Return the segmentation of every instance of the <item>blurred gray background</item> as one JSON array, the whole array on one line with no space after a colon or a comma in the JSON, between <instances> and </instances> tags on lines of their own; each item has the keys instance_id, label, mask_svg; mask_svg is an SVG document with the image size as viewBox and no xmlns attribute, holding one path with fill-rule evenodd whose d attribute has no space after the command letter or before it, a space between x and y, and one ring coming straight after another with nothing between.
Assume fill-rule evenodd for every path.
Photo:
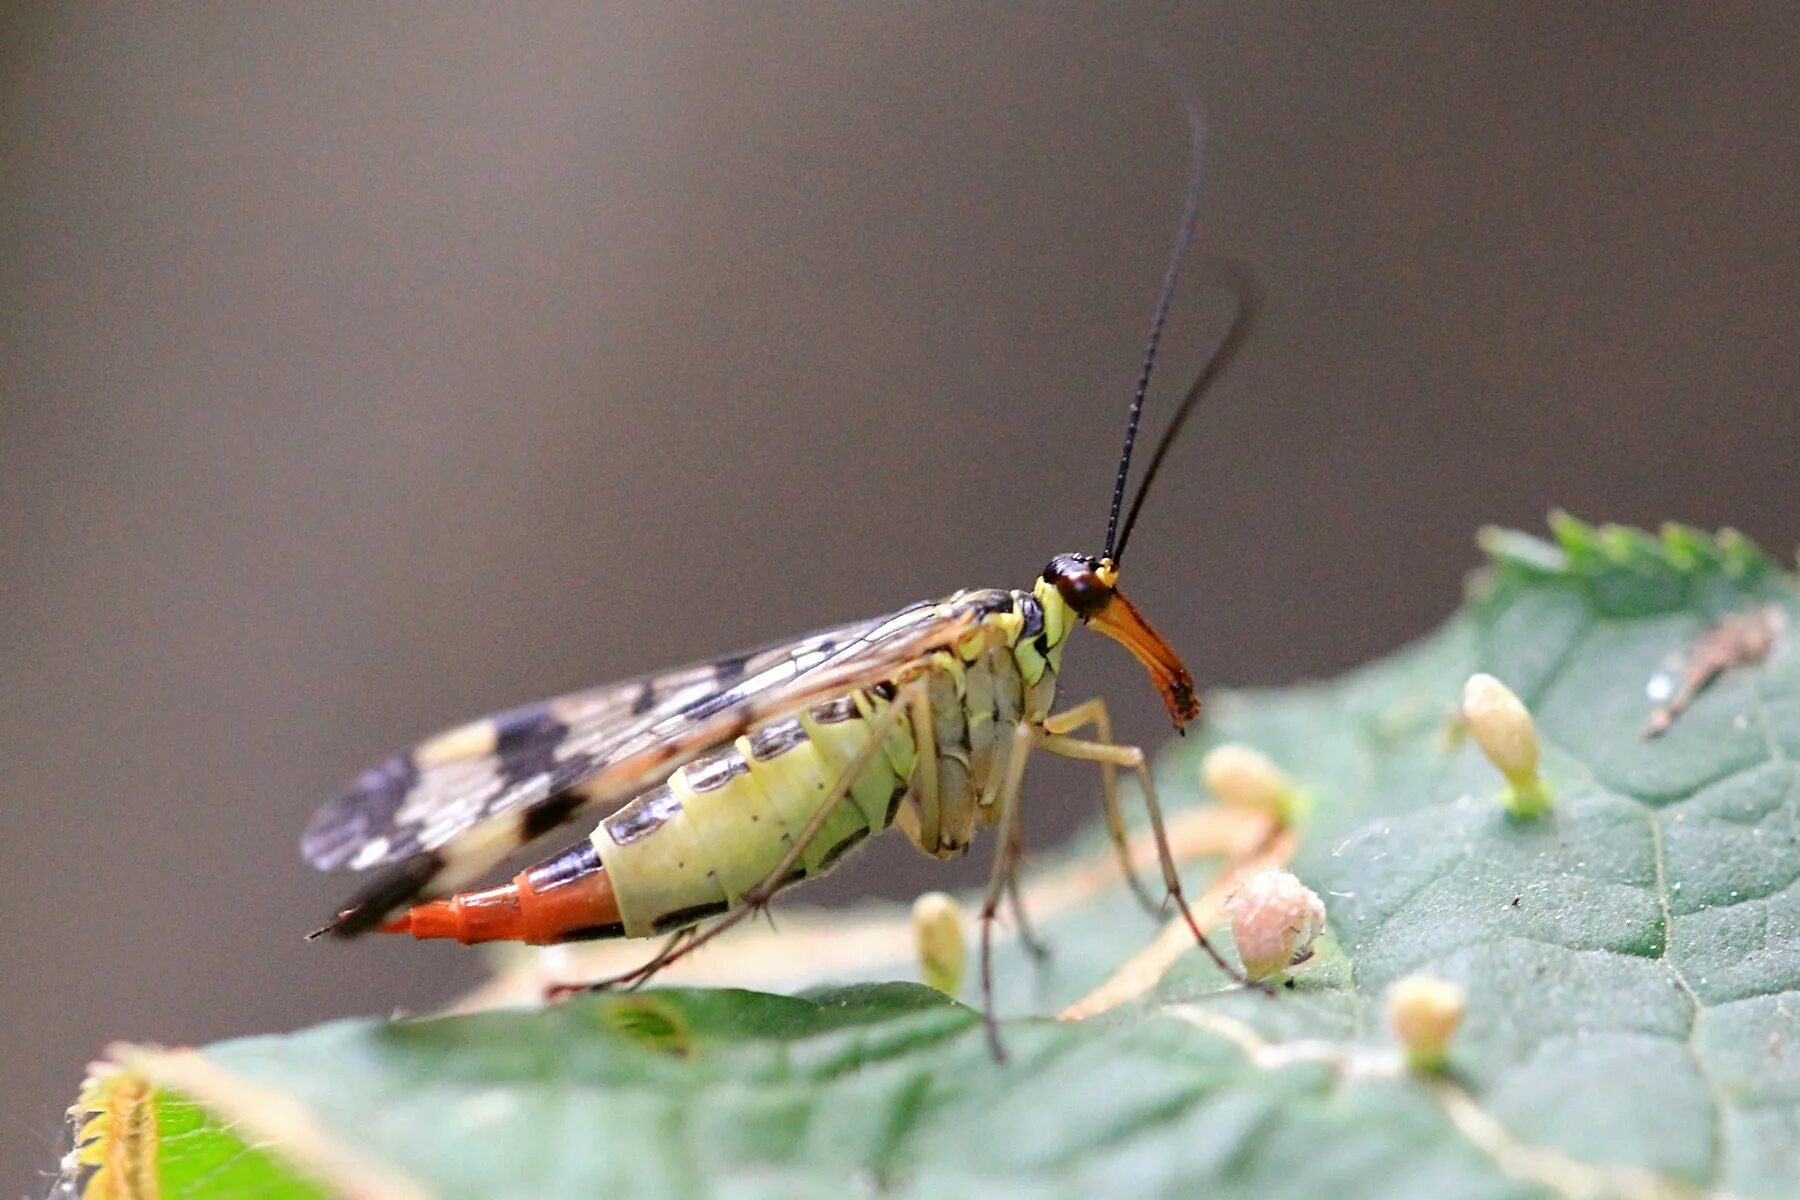
<instances>
[{"instance_id":1,"label":"blurred gray background","mask_svg":"<svg viewBox=\"0 0 1800 1200\"><path fill-rule=\"evenodd\" d=\"M1481 522L1536 525L1554 504L1596 519L1736 524L1786 555L1795 543L1800 242L1800 7L1175 4L974 10L897 5L491 7L8 5L0 17L0 934L0 1196L38 1192L84 1061L112 1037L188 1042L442 1000L476 973L455 946L303 944L343 889L301 864L294 843L316 802L380 753L481 710L893 607L966 584L1022 585L1054 551L1097 548L1125 399L1181 202L1187 155L1180 111L1145 46L1161 47L1195 80L1213 127L1202 243L1252 262L1268 287L1267 322L1171 464L1135 540L1127 587L1208 684L1275 683L1335 672L1421 633L1452 609ZM1135 666L1102 643L1072 654L1071 692L1107 691L1128 734L1159 741L1167 726ZM809 899L969 880L982 859L937 869L898 845L877 848ZM1221 327L1219 301L1189 289L1176 305L1152 426ZM1087 814L1087 778L1048 776L1031 820L1040 847Z\"/></svg>"}]
</instances>

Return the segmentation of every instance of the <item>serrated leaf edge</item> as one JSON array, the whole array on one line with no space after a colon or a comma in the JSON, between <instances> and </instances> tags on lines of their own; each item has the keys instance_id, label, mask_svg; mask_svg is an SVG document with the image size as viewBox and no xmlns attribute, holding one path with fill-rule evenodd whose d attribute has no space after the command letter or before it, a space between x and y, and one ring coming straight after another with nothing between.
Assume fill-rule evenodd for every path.
<instances>
[{"instance_id":1,"label":"serrated leaf edge","mask_svg":"<svg viewBox=\"0 0 1800 1200\"><path fill-rule=\"evenodd\" d=\"M1716 575L1736 580L1753 580L1777 569L1774 561L1756 542L1730 526L1713 533L1672 522L1664 523L1656 533L1621 524L1590 524L1560 509L1549 513L1550 541L1522 531L1491 525L1480 528L1477 543L1494 568L1517 570L1530 576L1586 582L1605 569L1626 568L1643 572L1665 571L1692 582Z\"/></svg>"},{"instance_id":2,"label":"serrated leaf edge","mask_svg":"<svg viewBox=\"0 0 1800 1200\"><path fill-rule=\"evenodd\" d=\"M75 1125L73 1149L65 1159L55 1195L81 1196L83 1200L109 1200L156 1195L155 1152L159 1141L153 1090L147 1083L109 1063L91 1064L75 1105L68 1112ZM79 1177L91 1168L84 1181Z\"/></svg>"},{"instance_id":3,"label":"serrated leaf edge","mask_svg":"<svg viewBox=\"0 0 1800 1200\"><path fill-rule=\"evenodd\" d=\"M249 1135L242 1140L272 1154L334 1193L352 1200L429 1200L432 1193L418 1182L333 1137L310 1109L288 1096L240 1078L206 1060L198 1051L118 1043L107 1048L105 1069L113 1091L128 1083L147 1106L156 1091L169 1091L195 1102L236 1131ZM122 1192L101 1192L100 1196L150 1197L157 1195L152 1177L141 1191L142 1179ZM104 1147L113 1132L90 1121L83 1130L94 1129L101 1156L111 1161ZM151 1143L138 1149L138 1164L154 1163L154 1130Z\"/></svg>"}]
</instances>

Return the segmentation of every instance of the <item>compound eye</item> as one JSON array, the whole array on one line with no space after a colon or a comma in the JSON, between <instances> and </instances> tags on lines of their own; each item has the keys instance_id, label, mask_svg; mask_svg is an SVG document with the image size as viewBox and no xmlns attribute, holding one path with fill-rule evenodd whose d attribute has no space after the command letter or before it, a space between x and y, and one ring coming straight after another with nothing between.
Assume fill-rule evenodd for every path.
<instances>
[{"instance_id":1,"label":"compound eye","mask_svg":"<svg viewBox=\"0 0 1800 1200\"><path fill-rule=\"evenodd\" d=\"M1047 574L1055 585L1064 602L1082 618L1091 617L1107 606L1113 595L1113 587L1100 576L1093 562L1068 554L1054 560Z\"/></svg>"}]
</instances>

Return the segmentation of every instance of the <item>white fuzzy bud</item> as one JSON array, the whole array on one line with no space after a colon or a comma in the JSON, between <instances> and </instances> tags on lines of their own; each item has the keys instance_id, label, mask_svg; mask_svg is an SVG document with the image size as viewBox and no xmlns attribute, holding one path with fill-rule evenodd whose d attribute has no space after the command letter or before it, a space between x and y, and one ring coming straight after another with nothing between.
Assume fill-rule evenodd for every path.
<instances>
[{"instance_id":1,"label":"white fuzzy bud","mask_svg":"<svg viewBox=\"0 0 1800 1200\"><path fill-rule=\"evenodd\" d=\"M1291 967L1311 956L1313 944L1325 927L1326 912L1321 899L1288 871L1270 868L1247 878L1226 904L1243 969L1253 979L1279 978Z\"/></svg>"},{"instance_id":2,"label":"white fuzzy bud","mask_svg":"<svg viewBox=\"0 0 1800 1200\"><path fill-rule=\"evenodd\" d=\"M950 996L955 996L962 981L967 959L963 912L959 903L947 893L933 891L920 895L913 905L913 925L921 978L928 985Z\"/></svg>"},{"instance_id":3,"label":"white fuzzy bud","mask_svg":"<svg viewBox=\"0 0 1800 1200\"><path fill-rule=\"evenodd\" d=\"M1491 675L1477 673L1466 682L1462 700L1462 714L1469 733L1510 785L1502 799L1517 816L1532 816L1549 808L1549 793L1538 772L1542 745L1532 717L1517 695Z\"/></svg>"},{"instance_id":4,"label":"white fuzzy bud","mask_svg":"<svg viewBox=\"0 0 1800 1200\"><path fill-rule=\"evenodd\" d=\"M1442 1071L1447 1061L1447 1049L1466 1012L1467 995L1461 986L1443 979L1424 975L1411 975L1398 980L1389 988L1386 999L1388 1018L1406 1053L1409 1064L1417 1071L1432 1073Z\"/></svg>"}]
</instances>

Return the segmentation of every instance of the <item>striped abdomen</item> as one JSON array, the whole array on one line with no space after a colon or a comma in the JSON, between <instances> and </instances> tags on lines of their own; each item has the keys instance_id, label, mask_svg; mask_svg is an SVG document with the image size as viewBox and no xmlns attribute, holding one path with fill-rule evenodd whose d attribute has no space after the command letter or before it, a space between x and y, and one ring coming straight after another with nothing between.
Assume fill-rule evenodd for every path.
<instances>
[{"instance_id":1,"label":"striped abdomen","mask_svg":"<svg viewBox=\"0 0 1800 1200\"><path fill-rule=\"evenodd\" d=\"M871 722L890 704L888 689L879 687L835 700L739 739L730 748L680 769L665 785L640 796L600 824L589 839L617 895L623 936L640 936L687 927L742 902L745 894L762 883L814 818L843 771L868 742ZM903 718L799 857L789 881L824 873L859 842L891 825L917 768L910 724Z\"/></svg>"},{"instance_id":2,"label":"striped abdomen","mask_svg":"<svg viewBox=\"0 0 1800 1200\"><path fill-rule=\"evenodd\" d=\"M509 884L417 907L387 928L421 937L450 937L467 942L510 939L541 943L611 937L640 937L682 929L741 904L774 871L872 735L872 724L903 696L893 684L883 682L766 726L675 771L664 785L642 794L600 823L587 840L521 873ZM801 853L783 886L826 872L865 838L897 823L914 843L933 856L950 857L966 850L977 824L991 823L994 814L981 803L997 780L1018 721L1042 719L1054 694L1056 653L1045 654L1044 615L1034 596L1000 592L981 627L954 652L938 652L907 673L926 685L931 778L921 775L920 744L911 710L903 711L845 796ZM936 805L925 803L935 787Z\"/></svg>"},{"instance_id":3,"label":"striped abdomen","mask_svg":"<svg viewBox=\"0 0 1800 1200\"><path fill-rule=\"evenodd\" d=\"M691 926L738 903L771 872L816 814L845 767L867 743L870 723L888 704L883 687L840 698L764 728L675 771L664 784L641 795L607 818L581 843L523 872L507 885L416 908L402 924L417 937L454 937L464 942L513 939L542 943L612 937L641 937ZM903 718L799 857L791 881L824 872L861 840L891 824L915 771L910 724Z\"/></svg>"}]
</instances>

